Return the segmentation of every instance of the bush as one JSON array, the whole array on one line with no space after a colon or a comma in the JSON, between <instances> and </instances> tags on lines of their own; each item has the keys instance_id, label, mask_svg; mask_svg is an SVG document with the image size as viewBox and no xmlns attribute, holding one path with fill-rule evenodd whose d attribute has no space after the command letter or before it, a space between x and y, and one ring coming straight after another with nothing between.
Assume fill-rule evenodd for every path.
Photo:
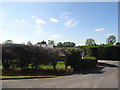
<instances>
[{"instance_id":1,"label":"bush","mask_svg":"<svg viewBox=\"0 0 120 90\"><path fill-rule=\"evenodd\" d=\"M65 64L68 66L68 65L71 66L72 69L73 67L73 71L76 71L74 72L79 71L79 67L80 69L79 65L80 67L79 62L81 58L81 51L78 49L69 49L69 51L66 55L66 59L67 59Z\"/></svg>"},{"instance_id":2,"label":"bush","mask_svg":"<svg viewBox=\"0 0 120 90\"><path fill-rule=\"evenodd\" d=\"M98 61L97 60L95 57L91 57L88 56L84 57L84 58L80 60L80 67L83 68L95 67L96 66Z\"/></svg>"},{"instance_id":3,"label":"bush","mask_svg":"<svg viewBox=\"0 0 120 90\"><path fill-rule=\"evenodd\" d=\"M60 58L59 55L59 51L61 50L57 49L44 48L36 46L22 45L3 45L2 48L3 51L2 58L3 56L2 61L3 69L8 71L13 69L17 67L18 67L22 68L20 69L24 71L24 70L28 70L29 66L31 65L32 68L38 69L39 67L39 65L46 65L52 63L53 66L54 64L54 68L56 64L58 59Z\"/></svg>"}]
</instances>

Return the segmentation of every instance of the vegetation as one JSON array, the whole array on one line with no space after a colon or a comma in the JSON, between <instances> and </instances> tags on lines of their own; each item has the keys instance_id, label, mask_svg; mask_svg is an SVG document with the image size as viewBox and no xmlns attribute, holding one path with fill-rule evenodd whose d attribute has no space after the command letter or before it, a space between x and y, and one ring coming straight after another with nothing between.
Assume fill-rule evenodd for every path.
<instances>
[{"instance_id":1,"label":"vegetation","mask_svg":"<svg viewBox=\"0 0 120 90\"><path fill-rule=\"evenodd\" d=\"M114 36L110 36L107 40L107 42L109 43L105 44L96 45L94 39L87 39L86 42L86 46L81 46L75 47L75 43L73 42L59 42L56 47L52 48L54 49L40 47L39 45L43 44L47 44L46 43L44 40L41 42L37 42L34 46L29 40L27 44L27 45L20 44L16 45L14 45L12 40L8 40L4 42L7 43L4 45L3 43L2 48L2 66L0 66L3 70L4 71L21 71L26 72L30 70L39 70L43 69L45 70L47 69L54 70L62 68L66 70L67 70L68 67L72 70L76 72L80 70L82 67L82 69L84 68L95 67L98 59L115 60L120 60L120 55L119 57L120 49L120 43L118 42L114 45L116 41ZM55 45L53 40L49 40L48 43L49 44L53 44Z\"/></svg>"},{"instance_id":2,"label":"vegetation","mask_svg":"<svg viewBox=\"0 0 120 90\"><path fill-rule=\"evenodd\" d=\"M85 43L86 46L95 46L96 44L95 45L95 40L91 38L89 39L87 39Z\"/></svg>"},{"instance_id":3,"label":"vegetation","mask_svg":"<svg viewBox=\"0 0 120 90\"><path fill-rule=\"evenodd\" d=\"M29 40L27 44L28 45L32 45L32 44Z\"/></svg>"},{"instance_id":4,"label":"vegetation","mask_svg":"<svg viewBox=\"0 0 120 90\"><path fill-rule=\"evenodd\" d=\"M93 60L97 58L94 57L86 56L82 58L85 59L89 59Z\"/></svg>"},{"instance_id":5,"label":"vegetation","mask_svg":"<svg viewBox=\"0 0 120 90\"><path fill-rule=\"evenodd\" d=\"M57 42L57 47L75 47L75 43L73 42L65 42L63 43L59 42L58 44Z\"/></svg>"},{"instance_id":6,"label":"vegetation","mask_svg":"<svg viewBox=\"0 0 120 90\"><path fill-rule=\"evenodd\" d=\"M14 42L11 40L7 40L2 44L12 44Z\"/></svg>"},{"instance_id":7,"label":"vegetation","mask_svg":"<svg viewBox=\"0 0 120 90\"><path fill-rule=\"evenodd\" d=\"M116 41L116 37L113 35L112 35L108 38L107 39L106 43L107 41L107 44L114 44Z\"/></svg>"},{"instance_id":8,"label":"vegetation","mask_svg":"<svg viewBox=\"0 0 120 90\"><path fill-rule=\"evenodd\" d=\"M66 53L66 57L67 61L66 59L66 65L68 65L72 67L74 71L79 71L80 67L79 66L79 62L81 58L81 51L78 49L69 49L69 51L70 52Z\"/></svg>"}]
</instances>

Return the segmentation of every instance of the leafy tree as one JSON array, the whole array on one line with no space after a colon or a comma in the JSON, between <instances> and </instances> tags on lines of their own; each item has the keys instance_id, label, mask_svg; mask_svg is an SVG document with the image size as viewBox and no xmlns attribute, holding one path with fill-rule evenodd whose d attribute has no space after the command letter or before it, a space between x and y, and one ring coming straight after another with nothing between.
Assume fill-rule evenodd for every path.
<instances>
[{"instance_id":1,"label":"leafy tree","mask_svg":"<svg viewBox=\"0 0 120 90\"><path fill-rule=\"evenodd\" d=\"M29 40L27 44L28 45L32 45L32 44Z\"/></svg>"},{"instance_id":2,"label":"leafy tree","mask_svg":"<svg viewBox=\"0 0 120 90\"><path fill-rule=\"evenodd\" d=\"M3 43L6 44L12 44L14 42L11 40L7 40Z\"/></svg>"},{"instance_id":3,"label":"leafy tree","mask_svg":"<svg viewBox=\"0 0 120 90\"><path fill-rule=\"evenodd\" d=\"M42 44L46 44L46 43L44 40L41 42L36 42L38 43L34 44L38 46Z\"/></svg>"},{"instance_id":4,"label":"leafy tree","mask_svg":"<svg viewBox=\"0 0 120 90\"><path fill-rule=\"evenodd\" d=\"M41 45L41 42L37 42L38 43L34 44L38 46Z\"/></svg>"},{"instance_id":5,"label":"leafy tree","mask_svg":"<svg viewBox=\"0 0 120 90\"><path fill-rule=\"evenodd\" d=\"M45 44L47 43L43 40L43 41L39 43L43 44Z\"/></svg>"},{"instance_id":6,"label":"leafy tree","mask_svg":"<svg viewBox=\"0 0 120 90\"><path fill-rule=\"evenodd\" d=\"M63 47L74 47L75 45L75 43L73 42L64 42L63 45Z\"/></svg>"},{"instance_id":7,"label":"leafy tree","mask_svg":"<svg viewBox=\"0 0 120 90\"><path fill-rule=\"evenodd\" d=\"M62 47L63 45L60 41L58 44L57 42L57 47Z\"/></svg>"},{"instance_id":8,"label":"leafy tree","mask_svg":"<svg viewBox=\"0 0 120 90\"><path fill-rule=\"evenodd\" d=\"M95 40L91 38L89 39L87 39L85 43L86 46L95 46L96 44L95 45Z\"/></svg>"},{"instance_id":9,"label":"leafy tree","mask_svg":"<svg viewBox=\"0 0 120 90\"><path fill-rule=\"evenodd\" d=\"M53 44L54 46L54 41L52 40L48 40L48 44Z\"/></svg>"},{"instance_id":10,"label":"leafy tree","mask_svg":"<svg viewBox=\"0 0 120 90\"><path fill-rule=\"evenodd\" d=\"M107 38L107 42L106 40L107 44L112 44L113 45L116 41L116 37L114 35L110 35L112 36L109 36L109 38Z\"/></svg>"}]
</instances>

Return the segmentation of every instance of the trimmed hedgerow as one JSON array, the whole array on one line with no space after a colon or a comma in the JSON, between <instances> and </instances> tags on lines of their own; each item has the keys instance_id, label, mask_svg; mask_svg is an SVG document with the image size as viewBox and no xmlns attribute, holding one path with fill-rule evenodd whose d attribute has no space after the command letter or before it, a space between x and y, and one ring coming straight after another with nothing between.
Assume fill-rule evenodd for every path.
<instances>
[{"instance_id":1,"label":"trimmed hedgerow","mask_svg":"<svg viewBox=\"0 0 120 90\"><path fill-rule=\"evenodd\" d=\"M85 56L84 58L80 60L80 67L83 68L95 67L96 66L98 61L96 61L98 60L94 57Z\"/></svg>"},{"instance_id":2,"label":"trimmed hedgerow","mask_svg":"<svg viewBox=\"0 0 120 90\"><path fill-rule=\"evenodd\" d=\"M85 57L87 55L88 56L92 56L98 58L96 59L107 60L120 60L120 54L119 56L120 52L120 46L118 45L108 45L104 46L81 46L77 47L80 48L84 49Z\"/></svg>"}]
</instances>

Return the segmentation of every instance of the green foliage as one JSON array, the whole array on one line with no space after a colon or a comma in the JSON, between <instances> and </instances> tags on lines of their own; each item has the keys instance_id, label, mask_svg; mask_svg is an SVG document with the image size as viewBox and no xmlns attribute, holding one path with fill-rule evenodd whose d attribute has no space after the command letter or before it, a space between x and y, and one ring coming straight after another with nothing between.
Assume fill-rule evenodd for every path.
<instances>
[{"instance_id":1,"label":"green foliage","mask_svg":"<svg viewBox=\"0 0 120 90\"><path fill-rule=\"evenodd\" d=\"M43 41L39 43L43 44L45 44L47 43L43 40Z\"/></svg>"},{"instance_id":2,"label":"green foliage","mask_svg":"<svg viewBox=\"0 0 120 90\"><path fill-rule=\"evenodd\" d=\"M75 43L73 42L65 42L61 45L64 47L74 47L75 45Z\"/></svg>"},{"instance_id":3,"label":"green foliage","mask_svg":"<svg viewBox=\"0 0 120 90\"><path fill-rule=\"evenodd\" d=\"M107 44L114 44L116 41L116 37L114 35L110 35L112 36L109 36L109 38L107 38L107 42L106 40Z\"/></svg>"},{"instance_id":4,"label":"green foliage","mask_svg":"<svg viewBox=\"0 0 120 90\"><path fill-rule=\"evenodd\" d=\"M78 49L69 49L69 51L70 52L66 53L66 60L67 58L66 63L67 66L71 66L72 67L74 71L78 71L80 67L79 66L79 62L81 58L81 51Z\"/></svg>"},{"instance_id":5,"label":"green foliage","mask_svg":"<svg viewBox=\"0 0 120 90\"><path fill-rule=\"evenodd\" d=\"M11 40L7 40L2 44L12 44L14 42Z\"/></svg>"},{"instance_id":6,"label":"green foliage","mask_svg":"<svg viewBox=\"0 0 120 90\"><path fill-rule=\"evenodd\" d=\"M48 40L48 44L53 44L54 46L55 42L52 40Z\"/></svg>"},{"instance_id":7,"label":"green foliage","mask_svg":"<svg viewBox=\"0 0 120 90\"><path fill-rule=\"evenodd\" d=\"M60 58L61 60L61 58L60 54L64 51L60 49L56 49L44 48L36 46L22 45L4 45L2 46L3 50L3 55L2 53L3 60L2 58L3 65L3 69L8 71L14 67L20 67L23 71L28 69L28 67L35 67L33 68L38 69L39 67L39 65L48 65L50 62L53 66L55 70L57 62Z\"/></svg>"},{"instance_id":8,"label":"green foliage","mask_svg":"<svg viewBox=\"0 0 120 90\"><path fill-rule=\"evenodd\" d=\"M95 40L91 38L89 39L87 39L85 43L86 46L95 46L96 44L95 45Z\"/></svg>"},{"instance_id":9,"label":"green foliage","mask_svg":"<svg viewBox=\"0 0 120 90\"><path fill-rule=\"evenodd\" d=\"M96 61L98 60L92 57L86 57L88 58L81 59L79 63L80 67L84 69L92 67L96 67L98 61Z\"/></svg>"},{"instance_id":10,"label":"green foliage","mask_svg":"<svg viewBox=\"0 0 120 90\"><path fill-rule=\"evenodd\" d=\"M27 44L28 45L32 45L32 44L29 40Z\"/></svg>"},{"instance_id":11,"label":"green foliage","mask_svg":"<svg viewBox=\"0 0 120 90\"><path fill-rule=\"evenodd\" d=\"M57 42L57 47L63 47L63 45L60 41L58 44Z\"/></svg>"},{"instance_id":12,"label":"green foliage","mask_svg":"<svg viewBox=\"0 0 120 90\"><path fill-rule=\"evenodd\" d=\"M105 45L93 46L80 46L76 48L80 48L84 49L85 55L86 56L87 55L88 56L92 56L98 58L96 59L100 59L103 60L101 59L106 60L119 60L120 58L120 54L119 56L120 50L120 46L118 45L109 45L111 44L107 45L109 44Z\"/></svg>"},{"instance_id":13,"label":"green foliage","mask_svg":"<svg viewBox=\"0 0 120 90\"><path fill-rule=\"evenodd\" d=\"M94 57L86 56L82 58L84 59L88 59L93 60L97 58Z\"/></svg>"}]
</instances>

